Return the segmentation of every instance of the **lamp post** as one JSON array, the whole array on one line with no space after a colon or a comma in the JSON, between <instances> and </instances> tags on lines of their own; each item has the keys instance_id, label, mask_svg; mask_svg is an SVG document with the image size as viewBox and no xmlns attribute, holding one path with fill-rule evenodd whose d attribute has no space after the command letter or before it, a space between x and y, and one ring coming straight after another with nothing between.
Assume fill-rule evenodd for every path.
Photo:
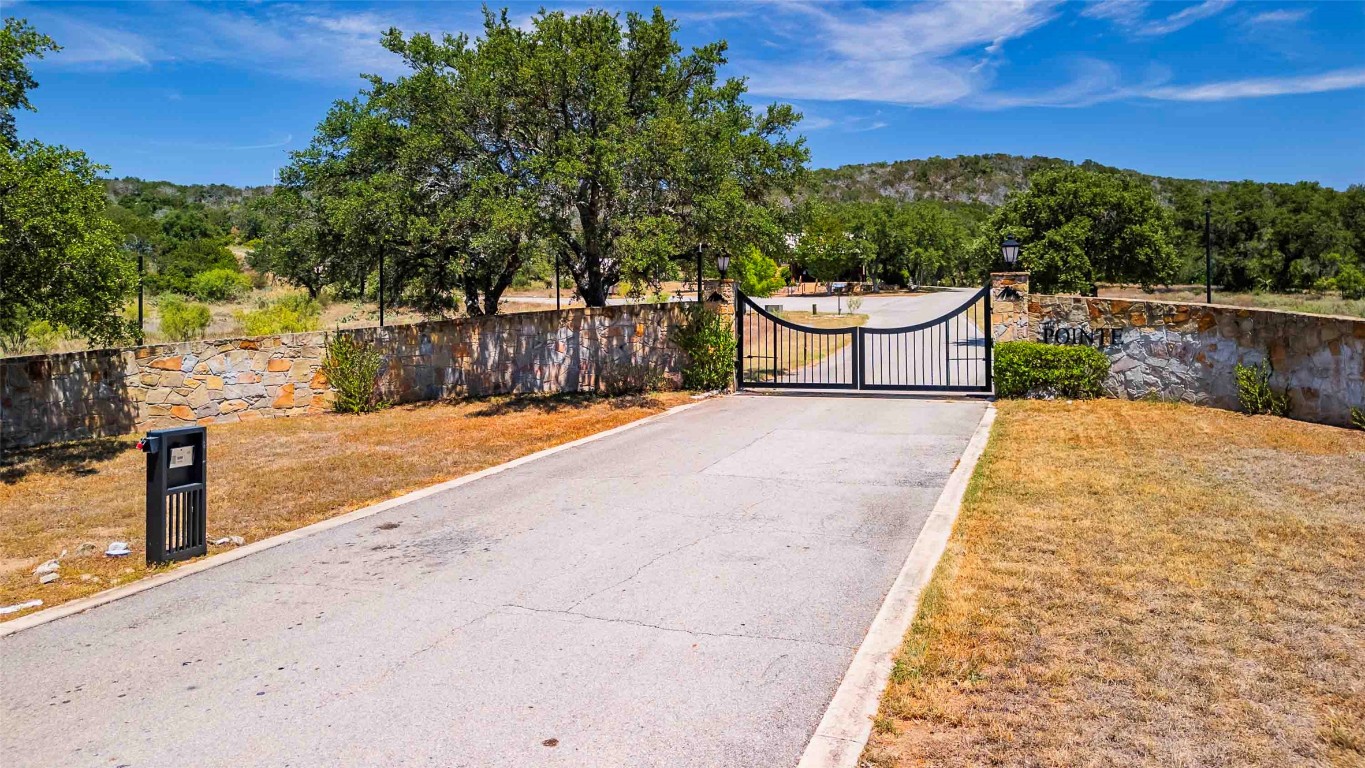
<instances>
[{"instance_id":1,"label":"lamp post","mask_svg":"<svg viewBox=\"0 0 1365 768\"><path fill-rule=\"evenodd\" d=\"M1007 235L1006 239L1002 242L1000 248L1003 259L1009 268L1013 268L1017 261L1020 248L1020 244L1011 237Z\"/></svg>"},{"instance_id":2,"label":"lamp post","mask_svg":"<svg viewBox=\"0 0 1365 768\"><path fill-rule=\"evenodd\" d=\"M1211 277L1211 198L1206 197L1204 203L1204 209L1206 264L1206 303L1212 303Z\"/></svg>"},{"instance_id":3,"label":"lamp post","mask_svg":"<svg viewBox=\"0 0 1365 768\"><path fill-rule=\"evenodd\" d=\"M730 262L730 255L726 252L722 251L717 253L716 258L717 267L720 273L720 278L722 281L726 279L726 276Z\"/></svg>"}]
</instances>

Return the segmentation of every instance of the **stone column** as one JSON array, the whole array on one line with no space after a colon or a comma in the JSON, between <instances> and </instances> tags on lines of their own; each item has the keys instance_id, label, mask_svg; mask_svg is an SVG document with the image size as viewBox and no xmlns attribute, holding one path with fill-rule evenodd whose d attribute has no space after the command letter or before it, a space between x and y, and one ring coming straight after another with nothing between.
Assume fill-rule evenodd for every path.
<instances>
[{"instance_id":1,"label":"stone column","mask_svg":"<svg viewBox=\"0 0 1365 768\"><path fill-rule=\"evenodd\" d=\"M705 293L708 306L724 315L733 316L735 309L735 280L725 279L709 285Z\"/></svg>"},{"instance_id":2,"label":"stone column","mask_svg":"<svg viewBox=\"0 0 1365 768\"><path fill-rule=\"evenodd\" d=\"M993 337L996 342L1022 340L1029 340L1031 331L1028 312L1029 272L998 272L991 274L991 299L992 313L991 322Z\"/></svg>"}]
</instances>

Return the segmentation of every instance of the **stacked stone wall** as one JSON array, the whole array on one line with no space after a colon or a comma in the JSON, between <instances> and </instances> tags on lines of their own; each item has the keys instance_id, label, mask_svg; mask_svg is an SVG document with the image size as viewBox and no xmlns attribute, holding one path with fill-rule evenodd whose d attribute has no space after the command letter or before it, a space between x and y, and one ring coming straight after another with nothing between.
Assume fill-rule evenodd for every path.
<instances>
[{"instance_id":1,"label":"stacked stone wall","mask_svg":"<svg viewBox=\"0 0 1365 768\"><path fill-rule=\"evenodd\" d=\"M321 370L327 334L315 332L224 340L206 340L122 349L0 359L0 446L10 448L189 424L213 424L320 412L329 408L332 393ZM627 305L603 308L509 314L491 317L339 331L373 344L385 356L380 388L384 399L401 403L468 395L597 391L614 372L625 378L647 368L677 382L683 358L668 337L683 315L675 305Z\"/></svg>"},{"instance_id":2,"label":"stacked stone wall","mask_svg":"<svg viewBox=\"0 0 1365 768\"><path fill-rule=\"evenodd\" d=\"M1235 365L1253 365L1268 360L1273 368L1272 387L1288 391L1293 418L1339 425L1348 425L1352 407L1365 409L1365 319L1304 314L1228 306L1033 294L1028 297L1028 338L1053 341L1058 330L1084 331L1112 361L1106 388L1112 396L1131 399L1152 397L1198 403L1234 410L1238 408ZM1113 330L1118 329L1118 343L1112 343Z\"/></svg>"}]
</instances>

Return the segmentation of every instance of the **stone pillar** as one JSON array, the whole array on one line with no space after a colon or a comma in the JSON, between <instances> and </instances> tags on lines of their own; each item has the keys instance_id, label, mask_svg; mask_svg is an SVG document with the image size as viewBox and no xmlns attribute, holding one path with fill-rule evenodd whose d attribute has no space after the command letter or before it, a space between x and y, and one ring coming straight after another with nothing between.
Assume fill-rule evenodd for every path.
<instances>
[{"instance_id":1,"label":"stone pillar","mask_svg":"<svg viewBox=\"0 0 1365 768\"><path fill-rule=\"evenodd\" d=\"M1022 340L1029 340L1031 331L1028 310L1029 272L998 272L991 274L991 299L992 313L991 322L993 337L996 342Z\"/></svg>"},{"instance_id":2,"label":"stone pillar","mask_svg":"<svg viewBox=\"0 0 1365 768\"><path fill-rule=\"evenodd\" d=\"M708 285L706 292L708 306L724 315L733 316L735 311L735 280L725 279Z\"/></svg>"}]
</instances>

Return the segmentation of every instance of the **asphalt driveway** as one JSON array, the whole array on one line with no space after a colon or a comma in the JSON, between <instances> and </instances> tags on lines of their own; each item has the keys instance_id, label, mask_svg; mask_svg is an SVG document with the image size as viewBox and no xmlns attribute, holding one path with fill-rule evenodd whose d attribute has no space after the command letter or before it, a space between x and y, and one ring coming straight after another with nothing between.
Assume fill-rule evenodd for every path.
<instances>
[{"instance_id":1,"label":"asphalt driveway","mask_svg":"<svg viewBox=\"0 0 1365 768\"><path fill-rule=\"evenodd\" d=\"M689 410L0 640L0 764L7 766L400 766L794 766L983 411L984 403L881 398L735 396L707 402Z\"/></svg>"}]
</instances>

